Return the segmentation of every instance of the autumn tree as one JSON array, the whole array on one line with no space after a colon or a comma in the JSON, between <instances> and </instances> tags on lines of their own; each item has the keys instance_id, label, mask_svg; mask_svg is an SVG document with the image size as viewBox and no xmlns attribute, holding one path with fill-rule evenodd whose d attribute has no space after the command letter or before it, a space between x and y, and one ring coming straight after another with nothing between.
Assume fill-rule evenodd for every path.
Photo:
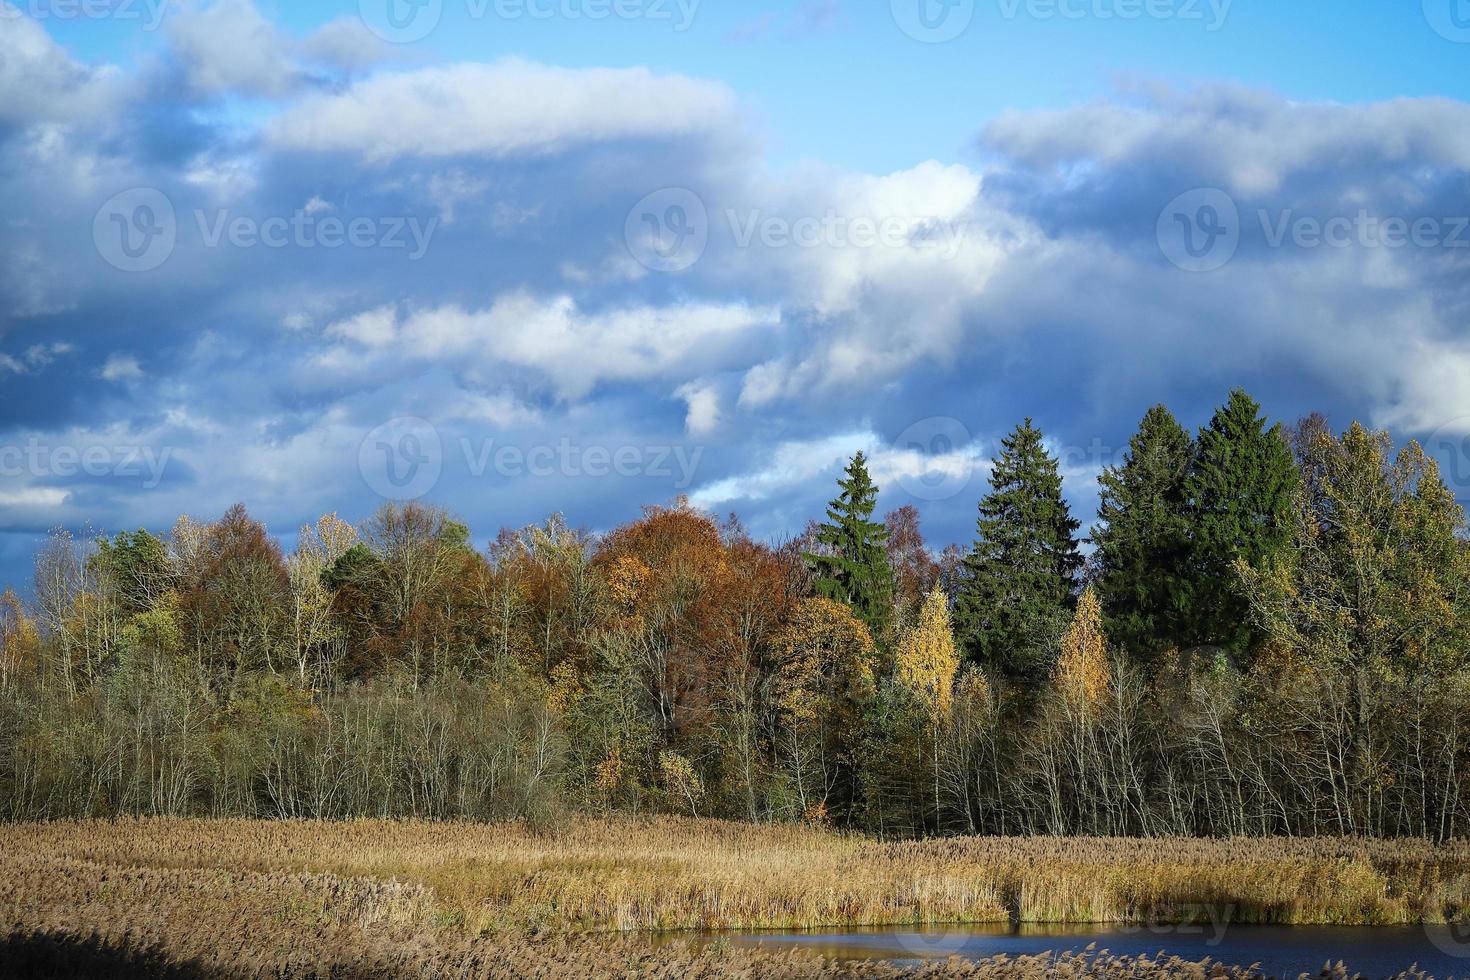
<instances>
[{"instance_id":1,"label":"autumn tree","mask_svg":"<svg viewBox=\"0 0 1470 980\"><path fill-rule=\"evenodd\" d=\"M543 523L516 529L502 529L490 547L489 557L494 576L488 580L483 605L495 637L494 642L501 661L517 660L549 677L558 665L569 662L578 670L586 665L590 634L598 619L600 586L592 562L592 543L587 532L570 527L563 516L557 513Z\"/></svg>"},{"instance_id":2,"label":"autumn tree","mask_svg":"<svg viewBox=\"0 0 1470 980\"><path fill-rule=\"evenodd\" d=\"M950 619L949 598L942 589L934 589L926 597L917 623L900 642L895 659L895 671L898 682L912 692L927 710L932 750L934 807L937 815L941 807L940 765L938 744L941 725L951 706L953 687L961 659L955 641Z\"/></svg>"},{"instance_id":3,"label":"autumn tree","mask_svg":"<svg viewBox=\"0 0 1470 980\"><path fill-rule=\"evenodd\" d=\"M895 657L896 675L900 682L920 696L934 718L941 716L949 707L954 681L960 665L960 656L954 638L950 617L949 598L942 589L935 589L926 596L917 624L901 640Z\"/></svg>"},{"instance_id":4,"label":"autumn tree","mask_svg":"<svg viewBox=\"0 0 1470 980\"><path fill-rule=\"evenodd\" d=\"M894 576L895 603L902 623L906 627L914 622L928 593L938 585L941 572L939 564L929 552L922 532L919 511L912 505L905 505L885 516L886 544L888 560Z\"/></svg>"},{"instance_id":5,"label":"autumn tree","mask_svg":"<svg viewBox=\"0 0 1470 980\"><path fill-rule=\"evenodd\" d=\"M1288 545L1271 556L1260 569L1239 561L1254 620L1267 636L1320 665L1350 671L1449 671L1464 664L1470 641L1470 557L1463 540L1464 514L1439 476L1437 464L1412 442L1390 462L1390 437L1355 424L1339 438L1321 432L1313 439L1308 458L1318 477L1297 491Z\"/></svg>"},{"instance_id":6,"label":"autumn tree","mask_svg":"<svg viewBox=\"0 0 1470 980\"><path fill-rule=\"evenodd\" d=\"M1089 586L1080 596L1076 611L1061 640L1061 651L1055 671L1056 688L1069 715L1080 720L1095 718L1103 710L1108 691L1110 670L1100 602L1095 588Z\"/></svg>"},{"instance_id":7,"label":"autumn tree","mask_svg":"<svg viewBox=\"0 0 1470 980\"><path fill-rule=\"evenodd\" d=\"M614 616L614 640L633 653L642 667L642 678L666 738L673 739L709 722L709 684L713 674L710 641L715 607L720 603L730 571L719 529L710 518L686 506L648 509L642 520L613 531L599 546L594 562L604 575Z\"/></svg>"},{"instance_id":8,"label":"autumn tree","mask_svg":"<svg viewBox=\"0 0 1470 980\"><path fill-rule=\"evenodd\" d=\"M841 492L827 507L827 521L818 527L815 536L818 550L806 556L815 573L816 594L849 605L874 636L882 638L891 618L893 578L886 550L887 532L883 525L871 520L879 491L869 475L865 456L860 450L851 460L838 484Z\"/></svg>"},{"instance_id":9,"label":"autumn tree","mask_svg":"<svg viewBox=\"0 0 1470 980\"><path fill-rule=\"evenodd\" d=\"M777 751L801 812L850 812L856 796L856 751L864 709L875 693L875 647L869 629L845 604L825 597L800 600L788 621L772 639L773 697L777 729Z\"/></svg>"},{"instance_id":10,"label":"autumn tree","mask_svg":"<svg viewBox=\"0 0 1470 980\"><path fill-rule=\"evenodd\" d=\"M279 546L269 535L263 525L253 520L242 504L231 507L217 523L210 525L199 548L197 579L180 582L180 613L188 646L202 675L216 692L227 696L237 688L248 671L257 670L274 671L284 651L289 578Z\"/></svg>"},{"instance_id":11,"label":"autumn tree","mask_svg":"<svg viewBox=\"0 0 1470 980\"><path fill-rule=\"evenodd\" d=\"M473 653L465 632L473 624L464 614L470 601L465 591L483 560L470 545L468 529L442 509L414 502L403 504L388 501L360 529L362 549L350 548L342 554L328 578L351 586L340 607L353 613L359 635L366 634L372 662L401 668L417 683L460 665Z\"/></svg>"},{"instance_id":12,"label":"autumn tree","mask_svg":"<svg viewBox=\"0 0 1470 980\"><path fill-rule=\"evenodd\" d=\"M957 608L958 628L969 656L978 663L996 669L1013 680L1035 686L1045 677L1056 656L1056 644L1069 619L1076 575L1082 564L1076 534L1078 527L1063 496L1057 460L1045 449L1042 433L1027 419L1002 441L1002 452L992 465L990 493L981 501L977 538L961 570Z\"/></svg>"},{"instance_id":13,"label":"autumn tree","mask_svg":"<svg viewBox=\"0 0 1470 980\"><path fill-rule=\"evenodd\" d=\"M324 580L325 573L357 542L357 530L334 514L321 516L314 524L303 526L298 533L296 549L286 562L291 599L291 634L298 679L304 686L334 682L342 635L332 611L332 594Z\"/></svg>"},{"instance_id":14,"label":"autumn tree","mask_svg":"<svg viewBox=\"0 0 1470 980\"><path fill-rule=\"evenodd\" d=\"M40 634L35 622L28 615L19 598L13 590L7 589L0 597L0 690L23 675L32 675L40 668Z\"/></svg>"}]
</instances>

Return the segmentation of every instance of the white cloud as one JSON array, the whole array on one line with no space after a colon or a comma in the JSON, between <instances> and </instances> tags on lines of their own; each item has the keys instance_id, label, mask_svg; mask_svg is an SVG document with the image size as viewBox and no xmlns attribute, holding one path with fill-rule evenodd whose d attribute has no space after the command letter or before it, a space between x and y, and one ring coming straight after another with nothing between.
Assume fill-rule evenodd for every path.
<instances>
[{"instance_id":1,"label":"white cloud","mask_svg":"<svg viewBox=\"0 0 1470 980\"><path fill-rule=\"evenodd\" d=\"M325 335L400 359L409 358L493 372L498 365L532 369L546 376L563 399L583 398L603 381L635 381L668 376L687 376L709 366L724 366L726 347L739 345L780 325L780 310L736 304L685 304L666 307L633 306L588 313L570 297L539 298L523 291L501 297L488 309L475 311L453 305L412 312L400 318L391 306L375 309L328 326ZM347 367L361 358L328 350L318 361L324 368Z\"/></svg>"},{"instance_id":2,"label":"white cloud","mask_svg":"<svg viewBox=\"0 0 1470 980\"><path fill-rule=\"evenodd\" d=\"M20 508L24 507L47 508L59 506L65 502L68 496L68 491L56 488L32 487L23 487L16 489L8 489L0 488L0 506Z\"/></svg>"},{"instance_id":3,"label":"white cloud","mask_svg":"<svg viewBox=\"0 0 1470 980\"><path fill-rule=\"evenodd\" d=\"M707 381L700 381L687 383L678 388L675 395L687 403L686 430L691 436L707 436L717 429L721 421L720 391L716 385Z\"/></svg>"},{"instance_id":4,"label":"white cloud","mask_svg":"<svg viewBox=\"0 0 1470 980\"><path fill-rule=\"evenodd\" d=\"M107 359L99 375L104 380L111 382L140 379L144 376L139 363L134 356L122 354L112 354Z\"/></svg>"},{"instance_id":5,"label":"white cloud","mask_svg":"<svg viewBox=\"0 0 1470 980\"><path fill-rule=\"evenodd\" d=\"M207 6L191 6L177 12L167 20L168 35L174 53L188 74L189 81L200 92L213 95L233 93L265 97L279 97L289 92L297 80L298 70L289 55L289 40L261 15L250 0L216 0Z\"/></svg>"},{"instance_id":6,"label":"white cloud","mask_svg":"<svg viewBox=\"0 0 1470 980\"><path fill-rule=\"evenodd\" d=\"M911 447L889 444L869 427L811 440L782 441L761 465L747 473L700 487L690 496L694 505L709 509L740 501L758 502L789 494L820 481L830 481L859 450L866 455L869 473L880 487L901 490L906 481L939 478L956 481L957 488L977 473L988 469L989 461L979 441L939 454L923 454Z\"/></svg>"},{"instance_id":7,"label":"white cloud","mask_svg":"<svg viewBox=\"0 0 1470 980\"><path fill-rule=\"evenodd\" d=\"M329 22L305 40L301 46L309 58L352 72L367 69L388 59L390 52L387 45L369 30L360 17L346 16Z\"/></svg>"},{"instance_id":8,"label":"white cloud","mask_svg":"<svg viewBox=\"0 0 1470 980\"><path fill-rule=\"evenodd\" d=\"M268 133L275 146L293 150L359 153L372 160L469 155L503 158L551 153L586 144L624 138L673 138L712 133L735 124L736 99L724 85L677 75L656 75L646 69L565 69L510 58L493 64L471 64L379 74L354 84L343 92L310 95L271 122Z\"/></svg>"},{"instance_id":9,"label":"white cloud","mask_svg":"<svg viewBox=\"0 0 1470 980\"><path fill-rule=\"evenodd\" d=\"M44 369L61 357L75 352L77 348L73 343L62 341L45 344L32 344L20 358L0 352L0 371L18 374L24 374Z\"/></svg>"},{"instance_id":10,"label":"white cloud","mask_svg":"<svg viewBox=\"0 0 1470 980\"><path fill-rule=\"evenodd\" d=\"M79 63L49 36L41 26L5 0L0 0L0 123L28 124L43 121L74 122L103 116L123 99L124 87L120 73L114 67L89 68Z\"/></svg>"},{"instance_id":11,"label":"white cloud","mask_svg":"<svg viewBox=\"0 0 1470 980\"><path fill-rule=\"evenodd\" d=\"M812 334L798 356L770 358L748 370L739 401L747 409L859 382L880 384L901 375L922 360L943 366L954 358L994 275L1018 253L1044 245L1044 236L1028 222L984 202L981 175L963 166L929 161L908 170L885 175L845 174L817 171L764 180L741 192L740 201L723 208L720 218L734 226L736 253L718 258L748 280L780 286L783 304L812 321Z\"/></svg>"},{"instance_id":12,"label":"white cloud","mask_svg":"<svg viewBox=\"0 0 1470 980\"><path fill-rule=\"evenodd\" d=\"M1172 165L1190 170L1198 178L1244 194L1275 192L1293 172L1365 165L1396 165L1428 160L1462 168L1470 167L1470 104L1443 98L1408 98L1357 105L1289 101L1263 91L1231 85L1208 85L1186 91L1152 83L1137 87L1137 102L1101 101L1085 106L1053 111L1009 111L985 128L987 145L1031 167L1059 172L1079 166L1119 167Z\"/></svg>"},{"instance_id":13,"label":"white cloud","mask_svg":"<svg viewBox=\"0 0 1470 980\"><path fill-rule=\"evenodd\" d=\"M386 347L396 340L398 315L396 307L388 305L376 309L363 312L348 319L331 324L326 331L327 336L374 348Z\"/></svg>"},{"instance_id":14,"label":"white cloud","mask_svg":"<svg viewBox=\"0 0 1470 980\"><path fill-rule=\"evenodd\" d=\"M69 342L62 341L48 344L35 344L28 348L25 354L25 361L28 366L38 369L46 367L55 361L58 357L74 353L77 349L75 345Z\"/></svg>"}]
</instances>

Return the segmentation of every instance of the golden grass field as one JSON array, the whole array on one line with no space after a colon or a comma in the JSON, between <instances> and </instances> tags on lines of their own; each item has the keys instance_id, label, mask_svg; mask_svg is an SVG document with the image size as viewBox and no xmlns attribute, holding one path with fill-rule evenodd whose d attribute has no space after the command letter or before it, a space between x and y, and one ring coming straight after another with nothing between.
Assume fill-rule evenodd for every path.
<instances>
[{"instance_id":1,"label":"golden grass field","mask_svg":"<svg viewBox=\"0 0 1470 980\"><path fill-rule=\"evenodd\" d=\"M63 939L77 956L117 947L158 958L148 976L163 962L192 964L193 974L255 976L895 976L904 973L884 964L840 964L733 948L649 944L644 937L589 935L616 931L1005 921L1104 922L1156 920L1207 905L1247 922L1371 924L1438 920L1470 909L1470 844L1325 840L954 839L891 844L804 827L758 826L666 818L646 820L585 818L542 832L523 826L365 821L322 823L215 820L133 820L0 826L0 911L12 940L10 955ZM930 965L925 976L975 975L973 965ZM1157 963L1126 966L1147 976ZM1099 966L1072 964L1078 976Z\"/></svg>"}]
</instances>

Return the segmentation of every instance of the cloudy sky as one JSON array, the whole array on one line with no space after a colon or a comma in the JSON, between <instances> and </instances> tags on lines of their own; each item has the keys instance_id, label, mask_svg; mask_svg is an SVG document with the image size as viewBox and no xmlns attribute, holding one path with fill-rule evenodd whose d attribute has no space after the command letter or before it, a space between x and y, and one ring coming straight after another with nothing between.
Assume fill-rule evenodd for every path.
<instances>
[{"instance_id":1,"label":"cloudy sky","mask_svg":"<svg viewBox=\"0 0 1470 980\"><path fill-rule=\"evenodd\" d=\"M1238 384L1284 421L1314 409L1428 439L1464 497L1470 486L1470 14L1462 0L739 0L0 0L0 579L26 586L35 542L49 528L166 528L182 512L209 519L241 500L290 546L296 526L328 510L360 520L385 497L421 497L459 512L480 539L561 510L575 523L603 530L680 494L777 539L818 515L844 458L861 447L872 455L885 509L916 503L935 543L968 540L995 440L1030 414L1060 452L1075 508L1090 520L1097 469L1115 459L1146 407L1163 400L1194 427Z\"/></svg>"}]
</instances>

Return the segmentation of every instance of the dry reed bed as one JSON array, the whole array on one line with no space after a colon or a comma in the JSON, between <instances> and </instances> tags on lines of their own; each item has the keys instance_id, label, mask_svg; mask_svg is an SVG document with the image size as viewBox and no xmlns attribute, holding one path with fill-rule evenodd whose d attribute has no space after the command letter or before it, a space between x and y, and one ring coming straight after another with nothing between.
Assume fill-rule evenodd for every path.
<instances>
[{"instance_id":1,"label":"dry reed bed","mask_svg":"<svg viewBox=\"0 0 1470 980\"><path fill-rule=\"evenodd\" d=\"M1255 980L1249 969L1173 958L1116 957L1104 952L966 961L955 959L910 965L870 961L833 961L801 953L675 943L654 948L633 938L564 934L537 937L509 932L476 937L445 922L421 887L337 878L328 874L233 872L210 869L121 869L95 864L28 857L6 861L0 899L0 975L45 980L84 976L96 980L523 980L584 977L666 980L1036 980ZM1322 973L1324 980L1349 980L1346 969ZM1394 980L1426 980L1423 974L1405 974Z\"/></svg>"},{"instance_id":2,"label":"dry reed bed","mask_svg":"<svg viewBox=\"0 0 1470 980\"><path fill-rule=\"evenodd\" d=\"M761 826L664 818L575 820L563 827L540 831L524 826L360 821L324 824L302 822L138 820L0 826L0 878L46 863L72 871L89 866L124 875L129 870L218 872L226 878L178 877L170 887L215 888L237 874L329 876L331 881L398 889L386 906L403 926L434 916L471 934L508 929L604 930L837 926L975 921L1117 922L1191 917L1203 906L1245 922L1372 924L1432 921L1470 909L1470 844L1336 840L959 839L890 844L803 827ZM355 906L334 896L326 903L336 916Z\"/></svg>"}]
</instances>

